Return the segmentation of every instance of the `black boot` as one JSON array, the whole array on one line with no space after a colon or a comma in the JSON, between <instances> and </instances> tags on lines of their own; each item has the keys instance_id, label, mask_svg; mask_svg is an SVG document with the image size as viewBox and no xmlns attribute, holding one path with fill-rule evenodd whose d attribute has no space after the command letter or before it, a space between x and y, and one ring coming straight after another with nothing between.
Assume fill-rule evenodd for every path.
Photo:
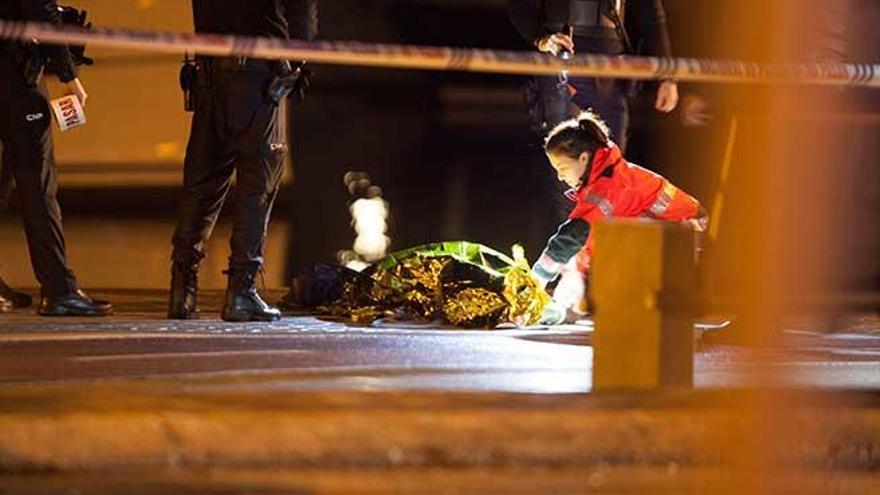
<instances>
[{"instance_id":1,"label":"black boot","mask_svg":"<svg viewBox=\"0 0 880 495\"><path fill-rule=\"evenodd\" d=\"M172 275L169 302L168 319L189 320L199 319L200 316L197 299L198 295L198 274L199 262L188 262L174 261L172 265Z\"/></svg>"},{"instance_id":2,"label":"black boot","mask_svg":"<svg viewBox=\"0 0 880 495\"><path fill-rule=\"evenodd\" d=\"M221 316L224 321L235 322L260 321L269 322L281 320L281 314L279 310L269 305L261 299L254 286L255 271L249 270L232 270L228 272L229 280Z\"/></svg>"},{"instance_id":3,"label":"black boot","mask_svg":"<svg viewBox=\"0 0 880 495\"><path fill-rule=\"evenodd\" d=\"M22 292L16 291L10 287L0 278L0 298L10 302L13 308L26 308L32 305L32 299L30 295Z\"/></svg>"},{"instance_id":4,"label":"black boot","mask_svg":"<svg viewBox=\"0 0 880 495\"><path fill-rule=\"evenodd\" d=\"M5 298L1 293L0 296L0 314L5 313L11 312L13 308L13 304L10 300Z\"/></svg>"}]
</instances>

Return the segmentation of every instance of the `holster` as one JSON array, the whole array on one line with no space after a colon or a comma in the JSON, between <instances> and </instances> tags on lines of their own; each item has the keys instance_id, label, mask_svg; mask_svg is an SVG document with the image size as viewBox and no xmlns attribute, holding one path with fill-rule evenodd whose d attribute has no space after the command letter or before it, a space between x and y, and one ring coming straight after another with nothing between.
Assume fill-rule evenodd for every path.
<instances>
[{"instance_id":1,"label":"holster","mask_svg":"<svg viewBox=\"0 0 880 495\"><path fill-rule=\"evenodd\" d=\"M305 99L308 93L310 86L309 80L311 73L305 66L305 61L295 66L288 61L284 60L276 63L276 76L271 80L266 92L267 101L274 105L278 105L292 93L296 94L299 100Z\"/></svg>"},{"instance_id":2,"label":"holster","mask_svg":"<svg viewBox=\"0 0 880 495\"><path fill-rule=\"evenodd\" d=\"M194 60L187 58L184 61L179 74L179 84L184 96L184 108L186 112L193 112L195 109L195 90L198 80L199 67Z\"/></svg>"}]
</instances>

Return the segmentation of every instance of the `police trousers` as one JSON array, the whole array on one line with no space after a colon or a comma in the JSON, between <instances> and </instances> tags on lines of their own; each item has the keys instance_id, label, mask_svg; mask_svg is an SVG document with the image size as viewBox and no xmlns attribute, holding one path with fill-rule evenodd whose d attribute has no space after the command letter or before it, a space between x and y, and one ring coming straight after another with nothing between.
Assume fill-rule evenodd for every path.
<instances>
[{"instance_id":1,"label":"police trousers","mask_svg":"<svg viewBox=\"0 0 880 495\"><path fill-rule=\"evenodd\" d=\"M629 119L626 82L607 79L601 80L593 78L570 78L568 84L572 89L561 84L558 77L537 77L537 86L540 93L541 115L548 132L559 123L577 116L582 110L593 110L609 127L612 139L624 152L626 147Z\"/></svg>"},{"instance_id":2,"label":"police trousers","mask_svg":"<svg viewBox=\"0 0 880 495\"><path fill-rule=\"evenodd\" d=\"M198 263L204 256L204 247L211 234L235 178L233 197L235 212L229 263L231 270L255 271L261 268L269 218L280 185L287 148L283 116L277 107L266 100L265 91L274 74L267 63L255 61L238 67L228 64L221 65L217 59L207 59L199 63L199 73L194 91L194 111L190 136L184 166L184 179L178 223L173 238L173 261L185 263Z\"/></svg>"},{"instance_id":3,"label":"police trousers","mask_svg":"<svg viewBox=\"0 0 880 495\"><path fill-rule=\"evenodd\" d=\"M56 297L65 295L77 290L77 281L68 266L60 206L57 200L57 172L54 156L51 124L52 116L45 86L32 87L26 84L10 53L0 49L0 118L0 140L3 146L0 194L5 187L2 183L14 179L18 193L25 232L33 269L44 297Z\"/></svg>"}]
</instances>

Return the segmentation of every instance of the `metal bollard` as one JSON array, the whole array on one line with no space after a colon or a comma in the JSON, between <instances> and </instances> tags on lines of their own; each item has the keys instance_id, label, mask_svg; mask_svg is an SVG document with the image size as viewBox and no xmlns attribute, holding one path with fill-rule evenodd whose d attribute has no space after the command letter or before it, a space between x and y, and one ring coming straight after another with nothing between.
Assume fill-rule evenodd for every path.
<instances>
[{"instance_id":1,"label":"metal bollard","mask_svg":"<svg viewBox=\"0 0 880 495\"><path fill-rule=\"evenodd\" d=\"M592 262L590 290L595 307L595 328L592 340L594 353L593 366L593 388L597 390L652 389L667 387L693 387L694 319L693 310L686 307L664 307L663 301L674 299L690 299L696 294L697 282L694 249L694 232L690 229L680 225L648 220L621 219L596 224L594 257Z\"/></svg>"}]
</instances>

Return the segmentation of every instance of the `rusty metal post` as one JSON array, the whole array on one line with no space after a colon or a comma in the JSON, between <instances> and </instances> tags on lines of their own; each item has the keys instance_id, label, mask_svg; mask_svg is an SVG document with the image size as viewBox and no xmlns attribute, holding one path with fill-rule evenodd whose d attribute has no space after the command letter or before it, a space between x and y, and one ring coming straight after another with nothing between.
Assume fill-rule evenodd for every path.
<instances>
[{"instance_id":1,"label":"rusty metal post","mask_svg":"<svg viewBox=\"0 0 880 495\"><path fill-rule=\"evenodd\" d=\"M693 332L694 316L688 308L666 308L661 302L671 298L692 298L697 286L694 252L694 234L691 229L673 224L643 220L614 220L596 225L596 246L591 279L591 291L595 306L593 389L654 389L664 387L691 387L693 383Z\"/></svg>"}]
</instances>

